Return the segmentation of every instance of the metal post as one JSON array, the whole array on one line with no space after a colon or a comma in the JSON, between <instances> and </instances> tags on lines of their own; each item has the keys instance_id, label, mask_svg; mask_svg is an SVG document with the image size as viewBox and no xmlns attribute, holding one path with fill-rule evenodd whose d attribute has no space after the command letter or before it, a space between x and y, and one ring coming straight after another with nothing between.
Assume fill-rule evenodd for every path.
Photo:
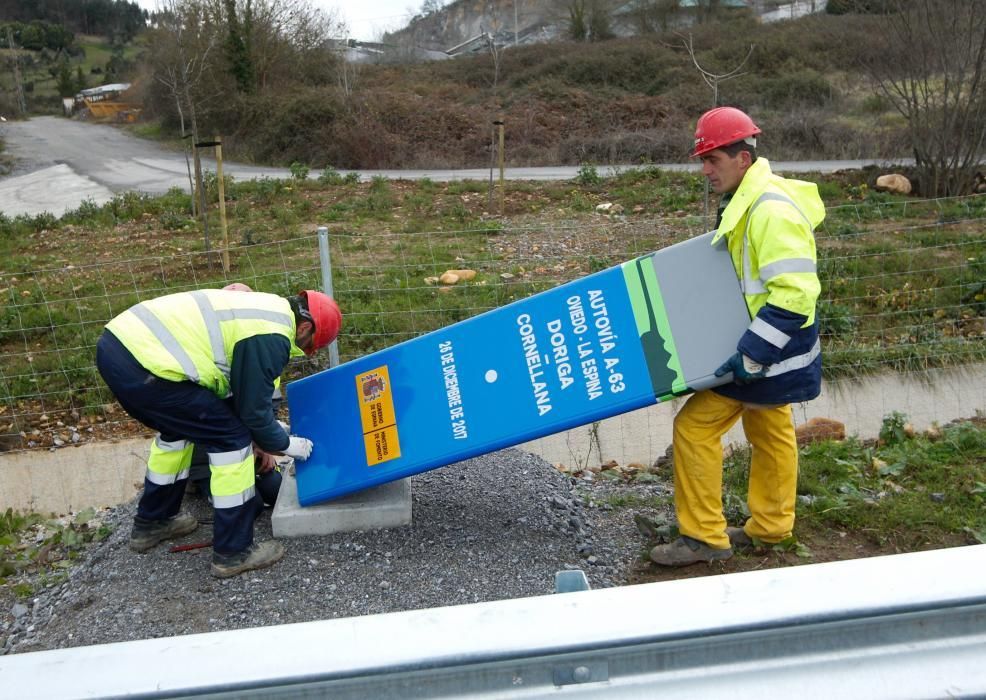
<instances>
[{"instance_id":1,"label":"metal post","mask_svg":"<svg viewBox=\"0 0 986 700\"><path fill-rule=\"evenodd\" d=\"M202 170L201 161L199 153L199 145L193 141L193 160L195 173L196 187L196 193L199 205L199 214L202 220L206 252L208 261L211 269L212 262L211 249L209 237L208 214L205 189Z\"/></svg>"},{"instance_id":2,"label":"metal post","mask_svg":"<svg viewBox=\"0 0 986 700\"><path fill-rule=\"evenodd\" d=\"M494 167L496 159L496 131L495 126L491 129L490 156L489 185L488 188L488 201L487 210L492 213L493 209L494 174ZM495 125L495 121L492 123Z\"/></svg>"},{"instance_id":3,"label":"metal post","mask_svg":"<svg viewBox=\"0 0 986 700\"><path fill-rule=\"evenodd\" d=\"M499 146L498 151L499 173L499 214L502 219L504 212L504 156L504 123L502 115L496 122L498 129L498 136Z\"/></svg>"},{"instance_id":4,"label":"metal post","mask_svg":"<svg viewBox=\"0 0 986 700\"><path fill-rule=\"evenodd\" d=\"M230 269L229 248L228 231L226 215L222 153L222 141L221 136L215 136L215 152L217 164L217 176L219 207L221 228L223 240L222 260L223 270L224 274L228 275Z\"/></svg>"},{"instance_id":5,"label":"metal post","mask_svg":"<svg viewBox=\"0 0 986 700\"><path fill-rule=\"evenodd\" d=\"M317 228L323 291L329 296L333 296L333 288L331 262L327 227L322 226ZM339 359L338 343L334 340L329 347L329 367L335 367L340 364Z\"/></svg>"},{"instance_id":6,"label":"metal post","mask_svg":"<svg viewBox=\"0 0 986 700\"><path fill-rule=\"evenodd\" d=\"M196 186L193 180L192 169L191 163L189 157L189 146L185 145L184 151L187 173L190 187L191 207L191 217L197 218L198 205L197 200L197 191ZM182 140L192 138L193 133L188 133L181 136ZM194 151L194 139L190 146Z\"/></svg>"}]
</instances>

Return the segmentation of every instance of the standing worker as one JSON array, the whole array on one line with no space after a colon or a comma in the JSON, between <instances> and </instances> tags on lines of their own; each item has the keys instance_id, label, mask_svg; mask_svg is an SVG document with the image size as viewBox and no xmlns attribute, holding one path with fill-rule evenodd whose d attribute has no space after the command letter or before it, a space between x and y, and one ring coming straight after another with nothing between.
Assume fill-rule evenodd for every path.
<instances>
[{"instance_id":1,"label":"standing worker","mask_svg":"<svg viewBox=\"0 0 986 700\"><path fill-rule=\"evenodd\" d=\"M163 541L188 534L198 527L196 519L179 511L188 478L194 444L201 444L208 453L214 520L212 575L223 578L272 565L284 555L283 547L275 541L253 542L254 520L263 507L255 488L253 444L263 451L304 460L310 456L313 444L306 438L288 435L274 417L270 402L274 386L291 357L309 355L333 342L339 331L342 316L335 302L323 293L307 290L286 299L272 294L221 290L202 290L168 295L137 304L110 321L97 344L96 368L128 414L159 433L152 443L144 486L130 539L130 549L143 553Z\"/></svg>"},{"instance_id":2,"label":"standing worker","mask_svg":"<svg viewBox=\"0 0 986 700\"><path fill-rule=\"evenodd\" d=\"M699 157L712 189L721 195L714 246L724 237L753 322L737 343L737 351L714 373L720 377L732 373L733 383L693 394L674 420L673 447L675 506L681 537L669 544L653 547L649 558L659 565L678 566L728 559L735 548L752 546L754 537L765 543L777 543L792 536L795 517L798 452L790 404L818 397L821 381L821 355L815 305L820 292L813 231L826 215L815 184L773 175L766 159L757 157L756 136L762 132L747 114L730 106L709 110L698 120L692 157ZM752 449L747 503L751 514L744 527L728 527L722 511L722 437L740 418Z\"/></svg>"}]
</instances>

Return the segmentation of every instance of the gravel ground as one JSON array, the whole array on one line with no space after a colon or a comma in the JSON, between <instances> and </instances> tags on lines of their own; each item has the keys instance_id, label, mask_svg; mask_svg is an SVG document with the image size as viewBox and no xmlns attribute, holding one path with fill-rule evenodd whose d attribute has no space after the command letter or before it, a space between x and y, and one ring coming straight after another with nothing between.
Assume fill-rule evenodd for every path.
<instances>
[{"instance_id":1,"label":"gravel ground","mask_svg":"<svg viewBox=\"0 0 986 700\"><path fill-rule=\"evenodd\" d=\"M397 529L282 540L286 558L271 568L220 581L210 575L211 548L170 554L165 544L143 555L130 552L127 543L135 502L113 509L106 518L114 533L90 550L84 563L72 569L67 581L3 611L0 654L12 653L344 617L547 594L553 591L555 572L565 569L584 569L593 589L623 584L638 561L643 540L633 524L633 509L609 507L621 489L632 488L637 496L667 495L662 484L629 487L570 478L537 456L512 448L412 477L413 524ZM184 508L208 523L212 509L198 497L186 496ZM269 510L257 520L256 539L271 538ZM195 542L211 539L209 523L179 542Z\"/></svg>"}]
</instances>

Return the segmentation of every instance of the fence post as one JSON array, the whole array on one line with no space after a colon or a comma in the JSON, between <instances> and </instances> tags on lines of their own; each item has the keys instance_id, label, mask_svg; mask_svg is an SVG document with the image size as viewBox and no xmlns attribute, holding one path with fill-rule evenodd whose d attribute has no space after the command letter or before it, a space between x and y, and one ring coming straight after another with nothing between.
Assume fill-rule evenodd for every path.
<instances>
[{"instance_id":1,"label":"fence post","mask_svg":"<svg viewBox=\"0 0 986 700\"><path fill-rule=\"evenodd\" d=\"M193 159L195 172L196 190L195 194L198 199L198 211L202 221L206 253L206 257L208 262L210 271L212 270L212 259L209 235L208 212L206 195L200 155L199 150L201 145L194 141L195 135L193 132Z\"/></svg>"},{"instance_id":2,"label":"fence post","mask_svg":"<svg viewBox=\"0 0 986 700\"><path fill-rule=\"evenodd\" d=\"M333 289L331 263L328 235L328 227L322 226L317 228L323 291L330 296L333 296ZM334 340L329 347L329 367L335 367L339 365L339 358L338 343Z\"/></svg>"},{"instance_id":3,"label":"fence post","mask_svg":"<svg viewBox=\"0 0 986 700\"><path fill-rule=\"evenodd\" d=\"M230 271L229 244L225 202L222 145L222 136L215 136L215 153L217 165L217 178L220 221L223 239L222 262L224 275L228 275Z\"/></svg>"},{"instance_id":4,"label":"fence post","mask_svg":"<svg viewBox=\"0 0 986 700\"><path fill-rule=\"evenodd\" d=\"M498 140L499 186L499 214L501 218L504 216L504 189L505 185L504 180L504 117L501 115L496 122L498 129Z\"/></svg>"}]
</instances>

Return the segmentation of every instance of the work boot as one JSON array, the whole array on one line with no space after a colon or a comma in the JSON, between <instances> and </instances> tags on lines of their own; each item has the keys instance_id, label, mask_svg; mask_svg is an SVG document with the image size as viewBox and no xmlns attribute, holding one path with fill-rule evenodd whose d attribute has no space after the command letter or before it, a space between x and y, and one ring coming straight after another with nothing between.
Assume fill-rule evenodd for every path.
<instances>
[{"instance_id":1,"label":"work boot","mask_svg":"<svg viewBox=\"0 0 986 700\"><path fill-rule=\"evenodd\" d=\"M259 543L253 543L244 551L228 555L224 555L213 551L212 572L213 576L220 578L226 578L238 575L247 571L260 569L271 566L282 558L284 554L284 547L273 539Z\"/></svg>"},{"instance_id":2,"label":"work boot","mask_svg":"<svg viewBox=\"0 0 986 700\"><path fill-rule=\"evenodd\" d=\"M726 527L726 533L733 548L751 548L755 544L753 540L745 531L744 527Z\"/></svg>"},{"instance_id":3,"label":"work boot","mask_svg":"<svg viewBox=\"0 0 986 700\"><path fill-rule=\"evenodd\" d=\"M180 514L172 518L164 520L149 520L136 515L129 542L129 546L132 551L144 553L163 541L183 536L192 532L199 526L196 518L187 514Z\"/></svg>"},{"instance_id":4,"label":"work boot","mask_svg":"<svg viewBox=\"0 0 986 700\"><path fill-rule=\"evenodd\" d=\"M663 566L685 566L702 562L709 563L716 561L729 559L733 553L731 548L721 549L715 549L700 541L683 535L669 544L656 546L650 552L650 558L653 562Z\"/></svg>"}]
</instances>

